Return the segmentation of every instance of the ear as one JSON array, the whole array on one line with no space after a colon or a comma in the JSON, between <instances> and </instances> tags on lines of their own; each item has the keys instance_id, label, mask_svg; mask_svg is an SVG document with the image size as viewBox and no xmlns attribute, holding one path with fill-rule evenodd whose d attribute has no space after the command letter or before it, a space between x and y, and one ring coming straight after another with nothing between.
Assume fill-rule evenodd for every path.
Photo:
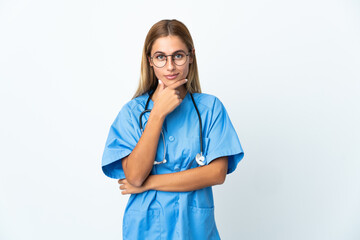
<instances>
[{"instance_id":1,"label":"ear","mask_svg":"<svg viewBox=\"0 0 360 240\"><path fill-rule=\"evenodd\" d=\"M189 63L193 63L193 56L195 56L195 50L194 47L191 51L190 58L189 59Z\"/></svg>"},{"instance_id":2,"label":"ear","mask_svg":"<svg viewBox=\"0 0 360 240\"><path fill-rule=\"evenodd\" d=\"M153 65L149 56L147 57L148 59L148 61L151 67L153 67Z\"/></svg>"}]
</instances>

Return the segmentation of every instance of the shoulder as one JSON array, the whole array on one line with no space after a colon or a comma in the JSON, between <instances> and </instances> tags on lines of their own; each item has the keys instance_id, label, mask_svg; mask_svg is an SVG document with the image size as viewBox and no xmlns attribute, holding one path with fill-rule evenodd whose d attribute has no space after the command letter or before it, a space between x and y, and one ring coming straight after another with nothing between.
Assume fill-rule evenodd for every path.
<instances>
[{"instance_id":1,"label":"shoulder","mask_svg":"<svg viewBox=\"0 0 360 240\"><path fill-rule=\"evenodd\" d=\"M148 94L146 93L142 95L130 100L123 105L122 106L116 117L115 121L118 121L129 120L139 115L143 110L148 97Z\"/></svg>"},{"instance_id":2,"label":"shoulder","mask_svg":"<svg viewBox=\"0 0 360 240\"><path fill-rule=\"evenodd\" d=\"M212 109L218 105L222 105L222 104L219 98L211 94L205 93L193 93L194 99L195 100L197 104L202 105L209 109Z\"/></svg>"},{"instance_id":3,"label":"shoulder","mask_svg":"<svg viewBox=\"0 0 360 240\"><path fill-rule=\"evenodd\" d=\"M143 108L144 107L148 97L148 95L149 94L145 93L144 94L133 99L132 99L123 105L120 111L120 113L123 112L137 113L138 110Z\"/></svg>"}]
</instances>

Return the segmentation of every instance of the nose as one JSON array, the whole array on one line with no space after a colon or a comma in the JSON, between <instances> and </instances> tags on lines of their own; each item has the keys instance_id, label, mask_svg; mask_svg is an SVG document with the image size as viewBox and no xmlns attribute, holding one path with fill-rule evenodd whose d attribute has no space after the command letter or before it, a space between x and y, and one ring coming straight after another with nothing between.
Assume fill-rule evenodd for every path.
<instances>
[{"instance_id":1,"label":"nose","mask_svg":"<svg viewBox=\"0 0 360 240\"><path fill-rule=\"evenodd\" d=\"M168 70L172 70L175 69L175 65L173 61L172 56L167 56L168 58L166 63L167 67Z\"/></svg>"}]
</instances>

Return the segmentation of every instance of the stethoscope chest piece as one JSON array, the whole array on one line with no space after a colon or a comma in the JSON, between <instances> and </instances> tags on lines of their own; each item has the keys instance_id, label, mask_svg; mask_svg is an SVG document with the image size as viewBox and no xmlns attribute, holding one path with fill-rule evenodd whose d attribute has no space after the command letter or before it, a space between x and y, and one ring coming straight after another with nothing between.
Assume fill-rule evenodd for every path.
<instances>
[{"instance_id":1,"label":"stethoscope chest piece","mask_svg":"<svg viewBox=\"0 0 360 240\"><path fill-rule=\"evenodd\" d=\"M195 158L196 162L201 166L203 166L205 163L205 157L200 153L198 153Z\"/></svg>"}]
</instances>

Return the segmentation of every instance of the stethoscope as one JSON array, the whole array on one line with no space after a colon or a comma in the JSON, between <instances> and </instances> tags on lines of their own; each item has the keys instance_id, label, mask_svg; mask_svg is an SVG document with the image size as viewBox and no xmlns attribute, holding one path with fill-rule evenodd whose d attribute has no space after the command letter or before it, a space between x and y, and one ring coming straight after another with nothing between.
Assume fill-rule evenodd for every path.
<instances>
[{"instance_id":1,"label":"stethoscope","mask_svg":"<svg viewBox=\"0 0 360 240\"><path fill-rule=\"evenodd\" d=\"M201 166L203 166L205 163L205 156L203 156L203 152L202 129L202 123L199 111L193 97L192 93L189 92L190 95L195 108L198 116L200 128L200 132L199 136L200 140L200 153L197 153L195 159L197 163ZM149 95L148 99L145 106L145 110L140 114L139 119L139 123L141 131L142 134L144 130L142 126L142 116L147 112L151 112L151 109L147 109L148 105L152 95L153 95L154 91L152 91ZM160 162L156 161L155 159L154 164L154 165L163 164L161 163L166 163L167 161L165 157L166 153L165 139L164 134L162 129L161 132L163 140L164 148L163 160Z\"/></svg>"}]
</instances>

